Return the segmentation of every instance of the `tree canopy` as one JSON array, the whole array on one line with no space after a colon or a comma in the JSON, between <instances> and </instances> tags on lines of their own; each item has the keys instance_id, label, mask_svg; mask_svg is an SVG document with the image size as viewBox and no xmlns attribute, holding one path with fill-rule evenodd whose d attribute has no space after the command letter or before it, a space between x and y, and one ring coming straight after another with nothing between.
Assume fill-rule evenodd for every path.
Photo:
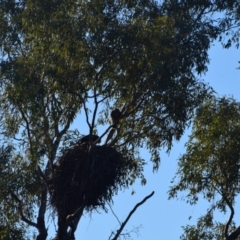
<instances>
[{"instance_id":1,"label":"tree canopy","mask_svg":"<svg viewBox=\"0 0 240 240\"><path fill-rule=\"evenodd\" d=\"M179 140L192 118L195 110L202 102L210 97L212 90L198 77L207 71L210 42L239 24L239 7L235 1L167 1L161 3L145 0L132 1L94 0L90 1L56 0L52 1L40 0L0 0L1 33L0 40L1 48L0 77L0 120L2 153L1 157L0 176L4 176L4 180L1 184L1 211L5 214L0 223L2 236L18 235L18 239L27 239L26 229L29 225L37 230L37 240L46 239L47 233L45 222L47 207L51 210L48 178L52 176L61 150L67 149L77 142L86 129L68 130L78 114L85 115L89 135L98 134L106 146L114 147L130 164L125 168L126 174L124 180L127 187L140 177L144 185L146 180L142 174L146 160L139 155L139 150L142 146L150 151L153 169L157 171L160 160L159 151L163 146L170 150L174 139ZM112 109L121 109L121 119L119 123L112 125L109 116ZM237 42L238 31L234 31L228 40ZM211 16L221 11L224 17L214 20ZM105 132L98 131L101 125L105 128Z\"/></svg>"},{"instance_id":2,"label":"tree canopy","mask_svg":"<svg viewBox=\"0 0 240 240\"><path fill-rule=\"evenodd\" d=\"M203 106L198 109L194 120L192 132L186 145L186 153L181 156L179 160L178 169L176 176L177 183L172 187L169 193L171 197L176 197L178 192L182 191L186 191L186 201L191 204L197 204L201 194L210 204L207 213L199 218L196 226L187 226L184 228L185 232L181 239L207 239L223 239L228 240L239 239L240 233L240 227L236 227L234 220L236 199L239 194L240 188L239 182L240 166L239 158L240 154L240 103L234 100L235 99L221 98L214 98L206 102ZM227 223L217 222L214 218L214 212L218 210L223 213L229 212L229 218Z\"/></svg>"}]
</instances>

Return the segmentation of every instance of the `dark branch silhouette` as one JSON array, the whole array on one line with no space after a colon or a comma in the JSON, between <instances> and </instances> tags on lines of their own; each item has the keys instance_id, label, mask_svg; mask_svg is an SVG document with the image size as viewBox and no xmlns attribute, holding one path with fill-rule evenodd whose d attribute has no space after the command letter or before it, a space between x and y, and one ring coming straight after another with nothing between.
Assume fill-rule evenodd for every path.
<instances>
[{"instance_id":1,"label":"dark branch silhouette","mask_svg":"<svg viewBox=\"0 0 240 240\"><path fill-rule=\"evenodd\" d=\"M224 198L227 204L230 209L231 213L230 212L230 216L226 224L224 231L225 238L228 239L229 234L228 234L230 223L231 225L234 214L234 209L231 203L227 198L226 196L225 198Z\"/></svg>"},{"instance_id":2,"label":"dark branch silhouette","mask_svg":"<svg viewBox=\"0 0 240 240\"><path fill-rule=\"evenodd\" d=\"M18 210L21 217L21 220L33 227L37 228L37 224L31 221L24 216L22 206L22 201L16 196L18 195L16 195L12 192L10 192L10 193L12 197L18 204Z\"/></svg>"},{"instance_id":3,"label":"dark branch silhouette","mask_svg":"<svg viewBox=\"0 0 240 240\"><path fill-rule=\"evenodd\" d=\"M119 236L123 230L125 226L133 214L137 209L139 206L145 203L147 199L148 199L154 195L154 190L150 195L146 196L143 200L135 205L135 206L130 212L125 220L121 225L119 229L118 229L116 234L114 238L110 239L113 240L117 240Z\"/></svg>"}]
</instances>

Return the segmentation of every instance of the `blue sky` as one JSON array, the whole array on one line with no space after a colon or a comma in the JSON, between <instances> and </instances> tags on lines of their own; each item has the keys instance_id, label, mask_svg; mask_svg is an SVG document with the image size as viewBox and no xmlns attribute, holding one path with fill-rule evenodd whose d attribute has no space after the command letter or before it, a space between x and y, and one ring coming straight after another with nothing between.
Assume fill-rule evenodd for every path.
<instances>
[{"instance_id":1,"label":"blue sky","mask_svg":"<svg viewBox=\"0 0 240 240\"><path fill-rule=\"evenodd\" d=\"M150 161L145 170L145 175L147 179L147 186L141 186L140 182L136 182L131 188L119 193L114 198L112 208L120 221L124 221L126 217L133 207L147 195L154 191L156 192L147 202L138 208L127 224L125 230L130 231L134 230L134 228L139 227L139 234L131 233L131 239L138 240L179 240L182 232L181 226L189 224L191 225L195 223L197 218L204 214L205 210L208 205L205 201L200 201L196 206L191 206L182 201L184 194L179 195L179 200L168 200L167 190L169 190L170 182L175 173L179 156L185 152L184 144L187 140L191 130L188 129L180 141L174 143L173 147L169 155L162 150L160 170L156 173L152 173L152 166ZM207 74L200 77L212 86L219 96L230 96L240 101L240 70L235 69L239 66L238 61L240 61L240 50L235 48L225 49L216 41L212 46L209 52L210 58L210 63ZM111 232L119 228L117 220L109 209L108 214L101 210L98 213L86 214L82 218L80 222L75 236L77 240L108 240ZM224 222L228 217L218 213L215 219ZM81 118L77 119L72 128L77 128L83 124ZM54 236L54 229L51 221L49 221L50 228L49 237ZM144 149L141 153L148 163L149 156L145 150ZM235 219L237 224L240 225L240 219ZM133 189L137 193L130 195Z\"/></svg>"}]
</instances>

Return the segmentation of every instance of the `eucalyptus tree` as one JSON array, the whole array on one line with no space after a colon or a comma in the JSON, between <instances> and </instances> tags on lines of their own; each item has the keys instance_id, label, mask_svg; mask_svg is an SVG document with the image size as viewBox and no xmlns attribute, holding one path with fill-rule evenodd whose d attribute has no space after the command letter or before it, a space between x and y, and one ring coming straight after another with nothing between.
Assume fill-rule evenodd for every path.
<instances>
[{"instance_id":1,"label":"eucalyptus tree","mask_svg":"<svg viewBox=\"0 0 240 240\"><path fill-rule=\"evenodd\" d=\"M5 217L1 219L1 236L9 236L11 231L18 232L26 239L25 229L30 226L37 230L37 240L46 239L47 233L45 222L47 209L51 210L49 188L47 180L51 174L61 147L69 147L68 143L79 138L82 133L97 134L104 140L110 129L111 139L105 140L107 144L111 145L125 157L133 160L134 164L127 169L126 185L133 184L136 178L141 178L143 185L146 181L143 175L145 161L139 154L139 148L144 147L150 151L154 171L158 169L160 159L159 148L166 147L170 150L174 139L179 140L192 117L195 109L212 92L207 85L198 79L198 74L205 73L209 61L207 53L212 40L217 38L221 32L227 30L225 25L219 26L208 17L208 10L217 11L222 9L212 9L212 4L208 6L192 1L167 1L162 4L147 0L134 1L94 0L90 1L66 0L0 0L1 33L0 40L1 47L0 80L1 141L4 149L12 148L7 162L1 157L1 174L4 173L5 185L1 185L1 210ZM78 114L85 116L88 129L68 130ZM121 121L114 127L109 120L110 109L121 109ZM99 132L100 125L106 128L106 132ZM231 5L223 5L223 10Z\"/></svg>"},{"instance_id":2,"label":"eucalyptus tree","mask_svg":"<svg viewBox=\"0 0 240 240\"><path fill-rule=\"evenodd\" d=\"M201 196L209 202L209 207L206 213L198 219L196 226L189 226L184 227L184 233L181 238L191 240L203 239L208 240L212 239L223 240L234 240L240 238L240 226L234 222L237 212L236 205L240 190L239 180L240 174L240 104L233 99L224 98L214 98L204 103L198 110L194 120L192 132L186 145L186 153L181 156L179 160L178 169L176 176L175 185L171 187L169 193L171 198L176 197L179 192L184 191L186 194L186 200L189 204L194 205L198 203ZM228 219L226 223L218 222L213 214L218 211L228 215Z\"/></svg>"}]
</instances>

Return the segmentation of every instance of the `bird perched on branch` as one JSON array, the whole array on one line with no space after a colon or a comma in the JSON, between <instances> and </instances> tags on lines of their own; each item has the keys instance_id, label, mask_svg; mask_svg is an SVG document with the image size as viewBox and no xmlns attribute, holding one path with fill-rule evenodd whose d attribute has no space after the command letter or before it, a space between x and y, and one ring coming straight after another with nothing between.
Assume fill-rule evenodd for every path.
<instances>
[{"instance_id":1,"label":"bird perched on branch","mask_svg":"<svg viewBox=\"0 0 240 240\"><path fill-rule=\"evenodd\" d=\"M79 143L89 143L91 141L94 143L100 143L101 142L101 138L100 140L99 136L95 135L87 135L83 137L79 140Z\"/></svg>"},{"instance_id":2,"label":"bird perched on branch","mask_svg":"<svg viewBox=\"0 0 240 240\"><path fill-rule=\"evenodd\" d=\"M115 128L116 126L119 122L122 117L122 114L120 110L118 109L114 109L111 113L111 117L112 123L114 126Z\"/></svg>"},{"instance_id":3,"label":"bird perched on branch","mask_svg":"<svg viewBox=\"0 0 240 240\"><path fill-rule=\"evenodd\" d=\"M112 128L109 133L105 142L105 146L113 137L114 133L116 134L117 130L117 126L119 122L122 117L122 113L119 109L116 109L112 110L111 114Z\"/></svg>"}]
</instances>

